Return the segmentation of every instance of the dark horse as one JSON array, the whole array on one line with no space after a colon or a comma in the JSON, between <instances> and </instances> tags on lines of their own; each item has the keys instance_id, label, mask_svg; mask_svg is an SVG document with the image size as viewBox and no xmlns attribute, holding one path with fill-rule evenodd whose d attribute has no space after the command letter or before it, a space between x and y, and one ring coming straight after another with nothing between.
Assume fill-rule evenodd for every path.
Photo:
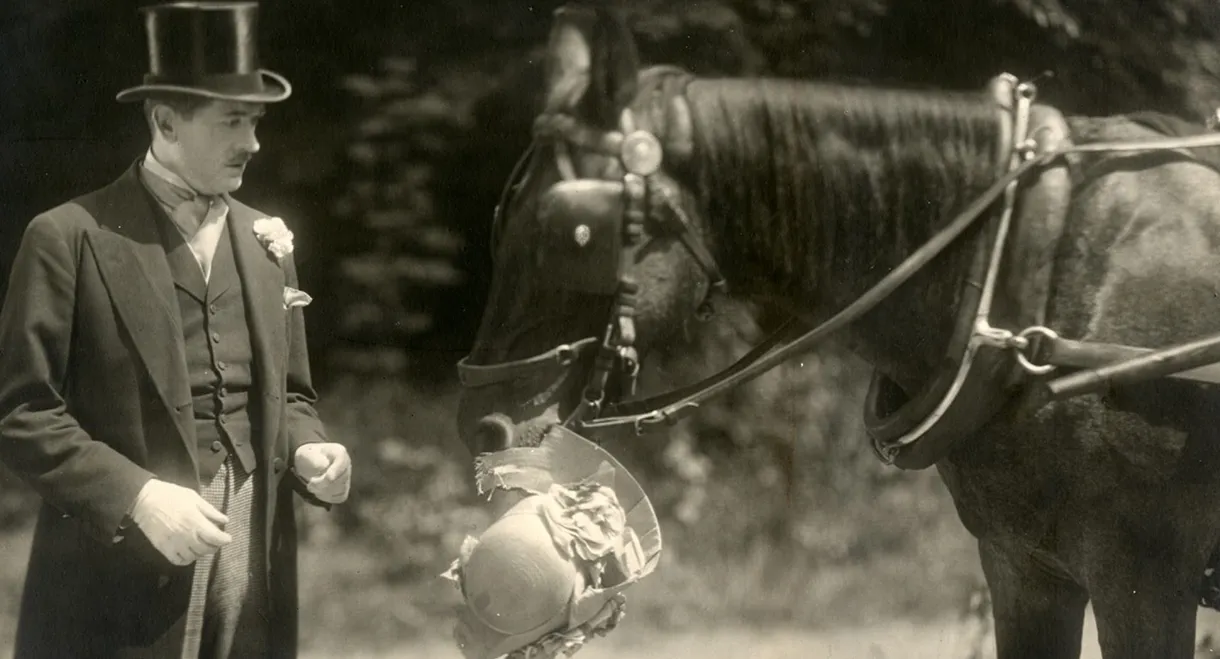
<instances>
[{"instance_id":1,"label":"dark horse","mask_svg":"<svg viewBox=\"0 0 1220 659\"><path fill-rule=\"evenodd\" d=\"M549 46L547 96L534 147L515 173L496 217L495 279L474 347L458 368L467 388L459 410L459 432L473 452L537 443L552 423L595 432L609 409L643 426L678 415L699 399L688 391L658 401L662 415L631 407L631 381L640 359L692 321L719 290L779 308L798 320L788 339L865 300L867 304L835 328L877 372L866 413L879 456L906 469L936 465L978 547L993 601L999 659L1079 657L1085 605L1092 602L1105 658L1190 658L1203 579L1220 532L1220 399L1205 377L1139 377L1060 396L1046 386L1071 366L1096 368L1112 356L1177 345L1220 331L1220 174L1182 149L1078 151L1028 168L1014 187L996 184L1049 147L1156 138L1160 134L1124 118L1063 118L1051 108L986 93L936 93L847 87L779 80L698 78L671 67L639 68L632 38L621 21L599 10L565 10L558 14ZM896 271L905 277L879 294L874 286ZM980 203L977 222L959 222L970 205ZM929 256L915 268L907 260L919 252Z\"/></svg>"}]
</instances>

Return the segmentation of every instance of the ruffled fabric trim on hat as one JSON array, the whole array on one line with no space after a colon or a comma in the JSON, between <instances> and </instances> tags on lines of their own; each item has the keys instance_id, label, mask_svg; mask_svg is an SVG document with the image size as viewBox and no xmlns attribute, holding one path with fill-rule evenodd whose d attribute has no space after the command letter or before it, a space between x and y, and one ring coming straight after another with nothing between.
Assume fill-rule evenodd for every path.
<instances>
[{"instance_id":1,"label":"ruffled fabric trim on hat","mask_svg":"<svg viewBox=\"0 0 1220 659\"><path fill-rule=\"evenodd\" d=\"M577 627L553 632L530 644L508 654L506 659L556 659L560 657L569 657L579 651L590 638L605 636L617 626L625 614L625 597L621 594L615 594L594 618Z\"/></svg>"},{"instance_id":2,"label":"ruffled fabric trim on hat","mask_svg":"<svg viewBox=\"0 0 1220 659\"><path fill-rule=\"evenodd\" d=\"M661 549L660 527L653 508L639 484L615 458L590 441L561 426L553 426L539 446L514 448L480 455L474 461L475 481L478 493L490 498L495 490L520 491L529 494L546 494L554 484L575 483L592 479L612 489L626 514L626 526L634 531L640 543L643 572L649 572L656 567Z\"/></svg>"},{"instance_id":3,"label":"ruffled fabric trim on hat","mask_svg":"<svg viewBox=\"0 0 1220 659\"><path fill-rule=\"evenodd\" d=\"M608 464L603 462L597 473L584 481L571 484L554 483L543 495L543 519L557 550L567 559L583 569L591 587L600 589L619 585L642 577L647 563L639 537L627 524L627 514L620 504L615 491L603 483L613 481L614 469ZM461 586L461 569L479 542L475 537L467 536L460 547L459 556L442 576Z\"/></svg>"}]
</instances>

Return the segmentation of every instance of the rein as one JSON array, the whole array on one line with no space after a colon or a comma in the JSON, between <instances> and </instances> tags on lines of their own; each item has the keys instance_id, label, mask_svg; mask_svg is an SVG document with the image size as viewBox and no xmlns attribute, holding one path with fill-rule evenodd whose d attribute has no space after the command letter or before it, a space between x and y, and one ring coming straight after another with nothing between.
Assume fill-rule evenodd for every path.
<instances>
[{"instance_id":1,"label":"rein","mask_svg":"<svg viewBox=\"0 0 1220 659\"><path fill-rule=\"evenodd\" d=\"M1220 134L1069 145L1038 153L1036 142L1027 135L1029 108L1036 93L1033 83L1013 84L1013 131L1008 170L935 235L856 300L814 328L793 317L729 367L698 382L667 393L636 400L603 404L605 386L617 360L632 383L640 367L634 353L633 309L636 285L627 273L630 255L626 249L619 263L616 298L604 336L562 345L531 358L488 365L471 365L465 358L458 363L459 378L466 387L479 387L527 377L540 368L572 365L596 347L595 361L579 406L562 424L573 429L602 429L632 426L638 436L654 425L672 424L698 408L701 403L758 376L808 349L867 314L980 220L997 200L1004 199L998 226L988 255L987 274L964 358L953 383L936 409L915 429L878 450L887 463L901 447L917 440L939 417L958 394L973 355L981 345L1012 351L1019 366L1030 375L1045 375L1062 366L1089 369L1046 382L1038 392L1042 400L1057 399L1094 392L1112 384L1168 375L1220 383L1220 369L1207 366L1220 360L1220 335L1160 350L1066 340L1047 327L1034 325L1015 332L989 325L987 315L1015 197L1023 177L1070 154L1176 150L1220 146ZM617 157L624 170L623 190L629 200L622 228L629 242L640 239L640 227L651 206L640 209L641 200L657 198L676 220L681 241L708 274L708 295L725 285L718 266L666 184L655 176L661 165L661 143L650 133L635 128L629 110L624 112L621 131L595 131L566 116L541 116L535 126L535 138L555 138L557 163L563 179L577 179L567 148L569 144ZM506 204L503 198L497 209L497 227ZM580 243L580 227L574 239Z\"/></svg>"}]
</instances>

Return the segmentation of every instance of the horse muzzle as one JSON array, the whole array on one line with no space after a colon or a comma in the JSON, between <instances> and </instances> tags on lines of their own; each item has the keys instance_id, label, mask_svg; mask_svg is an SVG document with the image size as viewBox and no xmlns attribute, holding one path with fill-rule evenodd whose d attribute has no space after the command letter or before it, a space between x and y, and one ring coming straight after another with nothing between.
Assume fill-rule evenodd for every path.
<instances>
[{"instance_id":1,"label":"horse muzzle","mask_svg":"<svg viewBox=\"0 0 1220 659\"><path fill-rule=\"evenodd\" d=\"M516 426L510 417L499 412L486 415L476 422L470 438L467 443L474 453L493 452L503 450L515 445L514 441L517 434Z\"/></svg>"}]
</instances>

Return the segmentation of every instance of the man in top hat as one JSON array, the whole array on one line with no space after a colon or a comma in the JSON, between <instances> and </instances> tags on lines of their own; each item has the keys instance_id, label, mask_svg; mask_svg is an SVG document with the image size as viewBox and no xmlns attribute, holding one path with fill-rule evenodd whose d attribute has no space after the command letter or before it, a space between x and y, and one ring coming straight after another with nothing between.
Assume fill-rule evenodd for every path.
<instances>
[{"instance_id":1,"label":"man in top hat","mask_svg":"<svg viewBox=\"0 0 1220 659\"><path fill-rule=\"evenodd\" d=\"M48 659L290 657L296 655L297 623L294 493L321 507L346 500L352 467L344 447L328 441L315 409L302 314L310 296L298 289L290 232L279 218L269 218L231 197L259 146L254 129L267 104L288 99L292 89L283 77L258 67L255 3L182 2L144 10L151 64L142 84L119 93L118 100L141 102L152 136L150 148L112 184L40 214L29 223L16 256L0 321L0 458L43 497L21 606L15 657Z\"/></svg>"}]
</instances>

